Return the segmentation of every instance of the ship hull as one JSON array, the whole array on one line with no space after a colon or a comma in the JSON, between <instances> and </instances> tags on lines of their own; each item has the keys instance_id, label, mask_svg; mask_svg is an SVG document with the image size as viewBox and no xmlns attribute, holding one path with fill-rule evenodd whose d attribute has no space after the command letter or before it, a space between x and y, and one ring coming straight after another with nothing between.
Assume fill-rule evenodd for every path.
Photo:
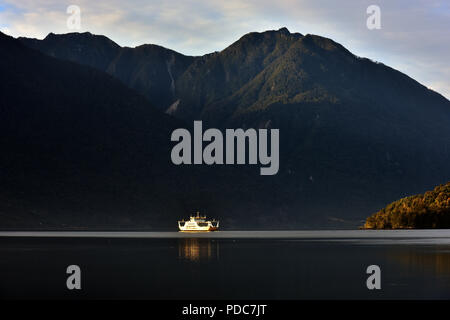
<instances>
[{"instance_id":1,"label":"ship hull","mask_svg":"<svg viewBox=\"0 0 450 320\"><path fill-rule=\"evenodd\" d=\"M206 229L201 228L197 229L191 229L179 228L179 232L186 232L190 233L195 232L209 232L216 231L219 229L216 227L210 227L208 228L204 228Z\"/></svg>"}]
</instances>

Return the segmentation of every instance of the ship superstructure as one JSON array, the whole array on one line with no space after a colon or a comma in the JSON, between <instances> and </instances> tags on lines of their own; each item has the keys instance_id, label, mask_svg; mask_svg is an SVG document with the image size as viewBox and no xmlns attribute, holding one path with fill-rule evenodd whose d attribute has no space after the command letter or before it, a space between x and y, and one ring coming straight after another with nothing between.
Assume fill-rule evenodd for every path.
<instances>
[{"instance_id":1,"label":"ship superstructure","mask_svg":"<svg viewBox=\"0 0 450 320\"><path fill-rule=\"evenodd\" d=\"M184 219L180 221L178 221L178 226L180 231L183 232L203 232L214 231L218 230L219 226L219 221L217 220L206 220L206 216L200 216L200 212L197 212L196 216L190 216L190 219L186 221Z\"/></svg>"}]
</instances>

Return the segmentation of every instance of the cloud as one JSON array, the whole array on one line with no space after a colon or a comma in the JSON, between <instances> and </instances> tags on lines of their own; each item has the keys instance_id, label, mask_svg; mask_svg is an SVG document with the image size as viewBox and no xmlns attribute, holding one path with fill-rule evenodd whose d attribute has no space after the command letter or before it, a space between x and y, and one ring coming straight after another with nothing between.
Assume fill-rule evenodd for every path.
<instances>
[{"instance_id":1,"label":"cloud","mask_svg":"<svg viewBox=\"0 0 450 320\"><path fill-rule=\"evenodd\" d=\"M68 33L66 22L68 15L65 8L73 3L81 8L81 30L105 35L121 45L134 46L146 43L156 43L189 55L199 55L223 49L246 33L253 31L262 31L287 26L292 32L311 33L329 37L342 44L357 55L380 61L407 74L427 86L450 98L450 73L447 62L450 51L448 32L450 28L450 3L433 0L402 0L398 1L378 0L377 4L381 9L381 30L368 30L366 26L366 8L374 2L367 0L360 1L302 0L251 0L247 1L229 0L216 1L204 0L163 0L95 1L81 0L66 2L55 0L0 0L0 27L11 35L44 38L49 32Z\"/></svg>"}]
</instances>

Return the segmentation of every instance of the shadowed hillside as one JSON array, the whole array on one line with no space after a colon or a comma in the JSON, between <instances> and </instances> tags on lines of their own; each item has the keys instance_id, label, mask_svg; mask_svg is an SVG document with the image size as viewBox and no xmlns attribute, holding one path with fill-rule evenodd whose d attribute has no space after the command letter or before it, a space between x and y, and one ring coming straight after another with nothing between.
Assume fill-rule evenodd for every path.
<instances>
[{"instance_id":1,"label":"shadowed hillside","mask_svg":"<svg viewBox=\"0 0 450 320\"><path fill-rule=\"evenodd\" d=\"M166 110L174 101L175 80L188 66L195 58L182 55L172 50L155 45L143 45L135 48L121 47L106 37L87 33L72 33L61 35L50 33L43 41L27 38L18 38L21 42L32 48L37 49L50 56L94 67L111 75L120 80L129 87L135 89L150 101L157 108Z\"/></svg>"},{"instance_id":2,"label":"shadowed hillside","mask_svg":"<svg viewBox=\"0 0 450 320\"><path fill-rule=\"evenodd\" d=\"M181 210L176 203L170 201L177 178L169 172L174 168L169 164L170 148L168 137L173 129L180 126L180 122L158 111L146 99L108 75L91 68L49 57L26 47L13 38L0 34L0 91L0 137L2 153L0 159L0 227L43 228L130 226L136 226L154 219L161 219L161 215Z\"/></svg>"},{"instance_id":3,"label":"shadowed hillside","mask_svg":"<svg viewBox=\"0 0 450 320\"><path fill-rule=\"evenodd\" d=\"M97 180L105 189L115 185L117 172L122 172L119 181L140 187L126 188L129 196L121 196L126 210L115 210L114 219L128 221L129 225L170 227L175 219L197 210L221 219L225 228L329 228L356 227L370 214L385 204L410 194L420 193L450 179L450 101L407 76L387 66L356 56L335 41L318 36L292 33L285 29L247 34L224 50L199 57L188 57L156 45L122 48L103 36L84 34L49 35L43 40L21 38L19 42L45 53L47 57L14 42L14 46L0 53L6 57L2 63L2 90L9 93L2 100L4 110L16 110L9 116L13 121L38 119L43 128L52 128L45 137L36 136L25 126L20 130L11 125L2 127L17 151L23 129L30 144L24 150L36 148L35 157L43 157L46 144L62 135L71 156L80 148L80 136L94 145L87 150L104 151L95 141L108 142L115 154L82 153L82 164L97 164L105 179ZM204 120L204 127L233 128L280 128L280 170L276 176L259 176L258 166L193 166L177 167L169 163L171 127L177 126L190 127L194 119ZM10 206L21 213L20 204L30 202L30 209L37 203L19 192L23 183L42 183L41 174L48 171L45 161L35 163L35 174L19 180L28 164L28 153L14 160L14 175L15 190L4 184L3 199L19 199ZM96 200L77 211L101 212L108 219L112 217L104 199L98 196L94 183L82 180L85 187ZM111 138L107 124L97 125L96 121L110 119L120 133ZM27 105L35 100L32 118L15 106ZM70 110L62 124L56 127L61 116L61 104ZM46 192L43 202L52 204L59 195ZM52 163L63 171L71 168L58 160ZM89 171L79 171L75 176L83 179L91 177ZM9 221L14 218L4 209L3 217ZM72 82L61 82L72 74L76 75ZM90 106L102 104L101 113ZM74 200L67 208L79 206L78 200ZM152 171L159 179L144 174ZM54 150L56 159L64 154ZM112 189L107 192L110 200L114 193ZM67 221L76 220L71 212ZM69 138L76 137L71 148ZM55 178L60 178L58 171L54 171ZM164 209L150 210L153 206ZM30 63L34 59L43 63Z\"/></svg>"}]
</instances>

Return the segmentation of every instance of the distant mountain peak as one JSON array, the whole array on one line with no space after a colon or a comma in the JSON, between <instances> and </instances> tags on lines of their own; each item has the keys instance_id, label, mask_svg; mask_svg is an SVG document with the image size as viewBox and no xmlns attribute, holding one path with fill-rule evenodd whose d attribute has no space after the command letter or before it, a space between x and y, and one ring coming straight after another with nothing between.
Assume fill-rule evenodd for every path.
<instances>
[{"instance_id":1,"label":"distant mountain peak","mask_svg":"<svg viewBox=\"0 0 450 320\"><path fill-rule=\"evenodd\" d=\"M186 57L193 57L189 55L185 55L173 50L160 45L154 44L142 44L131 49L134 49L140 51L154 51L163 52L169 54L173 54Z\"/></svg>"},{"instance_id":2,"label":"distant mountain peak","mask_svg":"<svg viewBox=\"0 0 450 320\"><path fill-rule=\"evenodd\" d=\"M279 29L278 32L284 34L290 34L290 31L285 27L283 27Z\"/></svg>"},{"instance_id":3,"label":"distant mountain peak","mask_svg":"<svg viewBox=\"0 0 450 320\"><path fill-rule=\"evenodd\" d=\"M291 33L285 26L277 30L268 30L261 32L250 32L244 35L239 39L225 49L246 46L257 47L262 44L268 45L272 45L278 42L292 43L302 38L304 36L299 33Z\"/></svg>"},{"instance_id":4,"label":"distant mountain peak","mask_svg":"<svg viewBox=\"0 0 450 320\"><path fill-rule=\"evenodd\" d=\"M57 37L83 37L90 36L88 37L95 36L91 33L89 32L71 32L63 34L58 34L51 32L43 39L49 39Z\"/></svg>"},{"instance_id":5,"label":"distant mountain peak","mask_svg":"<svg viewBox=\"0 0 450 320\"><path fill-rule=\"evenodd\" d=\"M44 41L60 41L58 40L67 41L101 41L106 44L114 47L119 48L120 46L115 42L109 38L103 35L97 35L90 32L74 32L63 34L57 34L50 32L44 39ZM21 39L27 39L25 38L18 38Z\"/></svg>"},{"instance_id":6,"label":"distant mountain peak","mask_svg":"<svg viewBox=\"0 0 450 320\"><path fill-rule=\"evenodd\" d=\"M291 33L287 27L282 27L277 30L267 30L260 32L252 32L248 33L245 35L243 37L255 35L275 35L294 36L303 36L302 34L297 32L295 33Z\"/></svg>"}]
</instances>

